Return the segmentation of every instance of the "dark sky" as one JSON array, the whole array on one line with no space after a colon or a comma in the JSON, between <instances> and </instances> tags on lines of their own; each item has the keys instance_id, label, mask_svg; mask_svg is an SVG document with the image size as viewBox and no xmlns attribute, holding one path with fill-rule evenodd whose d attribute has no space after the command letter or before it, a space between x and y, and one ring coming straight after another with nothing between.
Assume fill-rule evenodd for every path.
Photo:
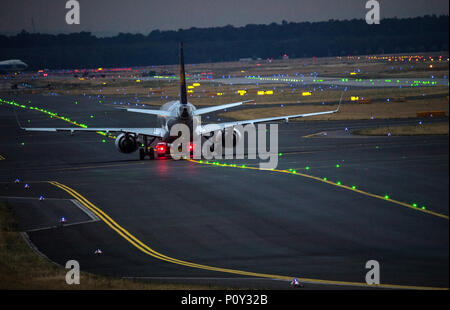
<instances>
[{"instance_id":1,"label":"dark sky","mask_svg":"<svg viewBox=\"0 0 450 310\"><path fill-rule=\"evenodd\" d=\"M0 15L0 34L15 34L23 29L33 33L32 19L36 32L47 33L64 33L84 31L89 31L100 36L109 36L122 32L141 33L146 34L155 29L166 30L176 30L180 28L222 26L229 24L236 26L242 26L248 24L268 24L274 22L280 23L283 19L289 22L314 21L323 21L331 19L360 19L365 17L366 10L365 6L366 0L202 0L79 0L81 11L81 25L67 25L65 21L66 10L65 6L66 0L2 0ZM392 17L411 17L429 14L449 15L449 0L379 0L381 11L381 18Z\"/></svg>"}]
</instances>

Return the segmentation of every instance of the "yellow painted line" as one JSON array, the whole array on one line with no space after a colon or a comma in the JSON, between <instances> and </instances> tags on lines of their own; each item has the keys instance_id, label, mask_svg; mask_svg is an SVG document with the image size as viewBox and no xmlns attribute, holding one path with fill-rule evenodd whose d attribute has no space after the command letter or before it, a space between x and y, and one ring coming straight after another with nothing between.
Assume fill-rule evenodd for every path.
<instances>
[{"instance_id":1,"label":"yellow painted line","mask_svg":"<svg viewBox=\"0 0 450 310\"><path fill-rule=\"evenodd\" d=\"M247 166L243 167L238 165L220 164L216 164L209 162L202 161L190 159L187 159L188 161L201 164L226 167L246 169L265 171L283 173L300 176L318 181L334 186L355 192L364 195L375 198L398 205L409 208L413 210L417 211L449 220L449 216L447 215L425 209L418 208L414 207L410 204L389 198L387 199L383 196L382 196L364 191L344 185L340 185L331 181L325 180L321 178L306 174L298 172L294 173L288 170L270 169L264 169L257 167L253 167Z\"/></svg>"},{"instance_id":2,"label":"yellow painted line","mask_svg":"<svg viewBox=\"0 0 450 310\"><path fill-rule=\"evenodd\" d=\"M4 156L0 155L0 160L5 160L6 158Z\"/></svg>"},{"instance_id":3,"label":"yellow painted line","mask_svg":"<svg viewBox=\"0 0 450 310\"><path fill-rule=\"evenodd\" d=\"M368 196L375 198L381 199L395 204L409 208L414 210L432 215L443 218L449 220L449 216L447 215L427 210L424 210L420 208L416 208L409 204L392 199L385 199L385 197L367 192L356 189L343 185L339 185L333 182L309 175L297 172L295 175L297 175L312 179L335 186L339 187L359 193ZM294 174L288 170L268 169L263 169L250 167L246 167L246 169L265 170L270 171L274 171L283 173ZM64 121L68 122L74 125L85 128L79 124L57 115L52 115L52 116ZM323 132L320 132L308 135L302 137L305 138L325 133ZM197 163L201 163L206 164L206 163L194 160L188 159L189 161ZM114 136L109 135L106 137L114 139L116 138ZM100 132L95 132L97 133L106 136L106 133ZM223 166L232 167L234 166L228 165L221 165ZM0 161L6 158L2 158L0 154ZM44 114L45 112L40 111Z\"/></svg>"},{"instance_id":4,"label":"yellow painted line","mask_svg":"<svg viewBox=\"0 0 450 310\"><path fill-rule=\"evenodd\" d=\"M315 133L303 136L301 137L303 138L307 138L312 137L318 135L322 135L324 134L323 130L322 132Z\"/></svg>"},{"instance_id":5,"label":"yellow painted line","mask_svg":"<svg viewBox=\"0 0 450 310\"><path fill-rule=\"evenodd\" d=\"M49 181L49 183L65 191L93 212L104 222L132 245L144 253L157 259L171 263L188 267L225 273L242 275L256 277L291 281L294 277L292 276L287 276L267 274L231 269L209 266L181 260L169 257L156 251L138 239L116 222L104 212L75 190L65 185L55 181ZM448 288L417 286L400 285L388 284L370 285L360 282L352 282L303 278L298 277L301 282L308 283L330 285L353 286L357 286L371 288L411 289L428 290L448 290Z\"/></svg>"}]
</instances>

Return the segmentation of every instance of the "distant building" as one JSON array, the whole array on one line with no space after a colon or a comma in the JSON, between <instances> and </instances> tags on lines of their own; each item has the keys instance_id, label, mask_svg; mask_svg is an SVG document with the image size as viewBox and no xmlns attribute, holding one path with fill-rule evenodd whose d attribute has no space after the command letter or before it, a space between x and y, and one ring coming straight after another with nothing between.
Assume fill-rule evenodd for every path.
<instances>
[{"instance_id":1,"label":"distant building","mask_svg":"<svg viewBox=\"0 0 450 310\"><path fill-rule=\"evenodd\" d=\"M239 61L242 62L250 62L254 59L250 58L240 58Z\"/></svg>"},{"instance_id":2,"label":"distant building","mask_svg":"<svg viewBox=\"0 0 450 310\"><path fill-rule=\"evenodd\" d=\"M290 57L286 54L283 54L282 59L284 60L288 60L289 58Z\"/></svg>"}]
</instances>

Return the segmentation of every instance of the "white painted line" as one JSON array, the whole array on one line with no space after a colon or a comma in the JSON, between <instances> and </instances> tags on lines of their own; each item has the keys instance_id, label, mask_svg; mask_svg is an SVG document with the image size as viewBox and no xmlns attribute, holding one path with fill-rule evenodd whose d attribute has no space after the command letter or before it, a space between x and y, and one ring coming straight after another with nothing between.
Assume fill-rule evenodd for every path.
<instances>
[{"instance_id":1,"label":"white painted line","mask_svg":"<svg viewBox=\"0 0 450 310\"><path fill-rule=\"evenodd\" d=\"M0 196L0 199L24 199L35 200L39 200L39 197L27 197L9 196ZM44 196L44 201L47 200L70 200L72 199L62 198L45 198Z\"/></svg>"},{"instance_id":2,"label":"white painted line","mask_svg":"<svg viewBox=\"0 0 450 310\"><path fill-rule=\"evenodd\" d=\"M93 220L91 221L100 221L100 219L97 215L87 208L77 200L73 199L71 199L72 203L80 209L87 215Z\"/></svg>"},{"instance_id":3,"label":"white painted line","mask_svg":"<svg viewBox=\"0 0 450 310\"><path fill-rule=\"evenodd\" d=\"M71 223L53 226L51 226L39 228L29 230L25 231L28 233L31 232L35 232L40 231L54 229L62 228L70 226L84 224L91 223L99 221L100 220L92 220L92 219L90 220Z\"/></svg>"},{"instance_id":4,"label":"white painted line","mask_svg":"<svg viewBox=\"0 0 450 310\"><path fill-rule=\"evenodd\" d=\"M27 230L26 232L22 232L25 233L30 232L34 232L46 230L66 227L70 226L83 224L95 222L100 221L100 218L91 211L81 204L81 203L74 199L49 198L48 200L66 200L70 201L84 213L90 218L90 220L71 223L66 223L66 224L50 226ZM4 196L0 196L0 200L1 198L14 199L34 199L38 200L38 198L28 197L16 197Z\"/></svg>"}]
</instances>

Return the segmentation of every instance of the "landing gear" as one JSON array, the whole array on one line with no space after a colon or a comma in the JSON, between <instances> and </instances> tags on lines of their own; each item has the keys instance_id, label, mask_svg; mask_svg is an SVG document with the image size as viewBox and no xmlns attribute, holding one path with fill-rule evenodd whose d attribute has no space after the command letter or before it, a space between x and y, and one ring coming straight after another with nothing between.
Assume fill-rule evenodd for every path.
<instances>
[{"instance_id":1,"label":"landing gear","mask_svg":"<svg viewBox=\"0 0 450 310\"><path fill-rule=\"evenodd\" d=\"M139 156L140 160L144 160L146 155L148 155L150 160L154 160L155 158L155 149L148 146L150 145L154 142L155 138L154 138L150 141L148 141L148 137L144 135L143 140L143 147L139 149Z\"/></svg>"},{"instance_id":2,"label":"landing gear","mask_svg":"<svg viewBox=\"0 0 450 310\"><path fill-rule=\"evenodd\" d=\"M152 148L150 148L149 151L149 156L150 160L154 160L155 158L155 150Z\"/></svg>"},{"instance_id":3,"label":"landing gear","mask_svg":"<svg viewBox=\"0 0 450 310\"><path fill-rule=\"evenodd\" d=\"M140 160L144 160L146 155L148 155L150 160L154 160L155 158L155 150L153 148L149 148L147 152L146 152L144 148L140 148L139 151L139 156Z\"/></svg>"}]
</instances>

